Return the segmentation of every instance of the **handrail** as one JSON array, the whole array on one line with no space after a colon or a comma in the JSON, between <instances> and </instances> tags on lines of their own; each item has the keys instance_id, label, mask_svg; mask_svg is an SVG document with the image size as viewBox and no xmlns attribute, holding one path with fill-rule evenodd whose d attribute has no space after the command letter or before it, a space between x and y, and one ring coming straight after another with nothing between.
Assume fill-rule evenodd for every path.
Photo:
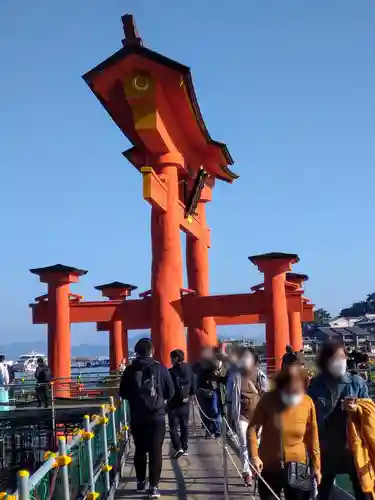
<instances>
[{"instance_id":1,"label":"handrail","mask_svg":"<svg viewBox=\"0 0 375 500\"><path fill-rule=\"evenodd\" d=\"M79 474L79 485L81 493L83 488L87 490L85 496L90 500L96 500L100 494L95 492L96 484L101 482L101 475L105 480L105 489L104 493L108 494L113 483L116 479L122 455L127 451L128 441L128 425L127 406L124 400L115 407L114 397L110 397L108 404L100 406L100 415L93 415L91 422L89 414L84 416L84 424L70 443L66 444L64 435L59 438L59 452L55 454L51 453L44 464L30 476L27 471L19 471L17 490L10 497L21 500L27 500L32 496L39 498L38 494L31 495L41 484L46 479L51 489L56 487L56 475L60 474L62 480L57 484L61 489L61 499L70 500L71 496L69 474L77 473L76 466L78 464ZM54 480L49 481L49 474L54 470ZM46 498L52 498L53 492L48 494L46 489ZM82 481L82 477L88 475L88 481ZM114 477L111 469L115 470L116 475ZM5 496L0 491L0 497ZM119 440L123 442L119 447Z\"/></svg>"}]
</instances>

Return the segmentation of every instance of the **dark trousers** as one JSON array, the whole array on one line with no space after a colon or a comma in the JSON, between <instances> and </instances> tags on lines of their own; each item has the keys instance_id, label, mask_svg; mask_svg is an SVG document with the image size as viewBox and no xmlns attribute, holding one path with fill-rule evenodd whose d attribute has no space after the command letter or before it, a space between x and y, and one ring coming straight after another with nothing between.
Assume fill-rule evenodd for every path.
<instances>
[{"instance_id":1,"label":"dark trousers","mask_svg":"<svg viewBox=\"0 0 375 500\"><path fill-rule=\"evenodd\" d=\"M263 479L266 481L279 498L282 490L284 492L285 500L309 500L310 493L305 491L290 487L287 483L287 479L285 471L279 470L281 471L273 472L263 471L262 474ZM275 498L272 492L266 486L261 479L258 479L258 487L259 495L261 500L274 500Z\"/></svg>"},{"instance_id":2,"label":"dark trousers","mask_svg":"<svg viewBox=\"0 0 375 500\"><path fill-rule=\"evenodd\" d=\"M181 449L185 451L188 449L188 432L189 410L189 403L185 403L180 406L176 408L170 408L168 412L169 423L171 440L173 448L177 451Z\"/></svg>"},{"instance_id":3,"label":"dark trousers","mask_svg":"<svg viewBox=\"0 0 375 500\"><path fill-rule=\"evenodd\" d=\"M39 407L40 406L44 405L47 409L49 401L48 386L49 385L44 384L40 385L36 385L36 395L38 403Z\"/></svg>"},{"instance_id":4,"label":"dark trousers","mask_svg":"<svg viewBox=\"0 0 375 500\"><path fill-rule=\"evenodd\" d=\"M149 482L151 487L158 486L162 469L162 447L165 435L165 419L161 418L141 423L137 423L131 424L131 430L133 437L135 446L134 463L136 473L137 481L145 481L146 477L147 455L149 459Z\"/></svg>"},{"instance_id":5,"label":"dark trousers","mask_svg":"<svg viewBox=\"0 0 375 500\"><path fill-rule=\"evenodd\" d=\"M340 454L340 463L333 465L337 466L331 467L332 463L334 463L334 459L330 459L330 457L322 457L322 480L319 489L319 500L329 500L333 488L335 477L339 474L348 474L350 478L356 500L365 500L368 498L372 498L371 494L367 494L363 493L359 482L353 458L348 451L345 450L345 452Z\"/></svg>"}]
</instances>

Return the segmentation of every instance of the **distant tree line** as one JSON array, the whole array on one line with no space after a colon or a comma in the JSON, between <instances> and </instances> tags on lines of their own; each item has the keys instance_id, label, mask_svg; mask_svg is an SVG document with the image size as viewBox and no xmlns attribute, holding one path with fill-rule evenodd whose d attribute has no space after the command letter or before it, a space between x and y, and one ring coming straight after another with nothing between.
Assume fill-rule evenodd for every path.
<instances>
[{"instance_id":1,"label":"distant tree line","mask_svg":"<svg viewBox=\"0 0 375 500\"><path fill-rule=\"evenodd\" d=\"M366 314L375 314L375 293L370 293L372 294L368 294L365 300L353 303L350 307L345 308L340 311L339 316L348 317L358 317L362 316ZM323 308L315 309L314 316L314 324L325 324L329 323L332 319L331 313Z\"/></svg>"},{"instance_id":2,"label":"distant tree line","mask_svg":"<svg viewBox=\"0 0 375 500\"><path fill-rule=\"evenodd\" d=\"M366 314L375 314L375 293L370 293L372 294L368 294L365 300L358 302L354 302L350 307L342 309L340 312L340 316L351 317L357 317L362 316Z\"/></svg>"},{"instance_id":3,"label":"distant tree line","mask_svg":"<svg viewBox=\"0 0 375 500\"><path fill-rule=\"evenodd\" d=\"M313 323L318 324L325 324L329 323L332 319L331 315L328 311L323 308L319 308L314 311L314 319Z\"/></svg>"}]
</instances>

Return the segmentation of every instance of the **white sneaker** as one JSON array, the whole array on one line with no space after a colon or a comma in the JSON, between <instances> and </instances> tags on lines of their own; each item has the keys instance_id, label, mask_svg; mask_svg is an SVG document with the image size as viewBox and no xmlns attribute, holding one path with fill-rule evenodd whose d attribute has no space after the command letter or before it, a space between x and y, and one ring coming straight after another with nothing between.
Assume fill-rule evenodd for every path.
<instances>
[{"instance_id":1,"label":"white sneaker","mask_svg":"<svg viewBox=\"0 0 375 500\"><path fill-rule=\"evenodd\" d=\"M177 459L181 457L184 453L185 452L181 449L176 451L172 454L171 458L173 459Z\"/></svg>"},{"instance_id":2,"label":"white sneaker","mask_svg":"<svg viewBox=\"0 0 375 500\"><path fill-rule=\"evenodd\" d=\"M161 495L159 490L158 487L150 487L149 494L149 498L155 499L160 498Z\"/></svg>"}]
</instances>

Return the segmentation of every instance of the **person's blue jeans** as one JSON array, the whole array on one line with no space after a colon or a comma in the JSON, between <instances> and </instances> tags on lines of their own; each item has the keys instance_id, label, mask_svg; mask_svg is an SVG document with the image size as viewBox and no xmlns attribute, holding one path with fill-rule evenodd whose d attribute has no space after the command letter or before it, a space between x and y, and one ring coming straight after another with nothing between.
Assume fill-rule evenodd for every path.
<instances>
[{"instance_id":1,"label":"person's blue jeans","mask_svg":"<svg viewBox=\"0 0 375 500\"><path fill-rule=\"evenodd\" d=\"M204 425L208 430L212 434L218 436L221 434L221 425L220 402L220 396L218 391L213 391L211 396L206 395L208 394L200 393L198 390L198 401L202 409L201 414L201 418Z\"/></svg>"},{"instance_id":2,"label":"person's blue jeans","mask_svg":"<svg viewBox=\"0 0 375 500\"><path fill-rule=\"evenodd\" d=\"M212 431L215 436L220 436L221 432L221 424L220 401L220 395L218 390L214 391L213 396L211 402L211 415L209 415L212 419L211 423L211 427Z\"/></svg>"},{"instance_id":3,"label":"person's blue jeans","mask_svg":"<svg viewBox=\"0 0 375 500\"><path fill-rule=\"evenodd\" d=\"M211 397L206 399L206 408L205 413L209 418L206 425L211 433L215 436L220 436L221 432L221 426L220 403L220 398L219 391L214 391Z\"/></svg>"}]
</instances>

